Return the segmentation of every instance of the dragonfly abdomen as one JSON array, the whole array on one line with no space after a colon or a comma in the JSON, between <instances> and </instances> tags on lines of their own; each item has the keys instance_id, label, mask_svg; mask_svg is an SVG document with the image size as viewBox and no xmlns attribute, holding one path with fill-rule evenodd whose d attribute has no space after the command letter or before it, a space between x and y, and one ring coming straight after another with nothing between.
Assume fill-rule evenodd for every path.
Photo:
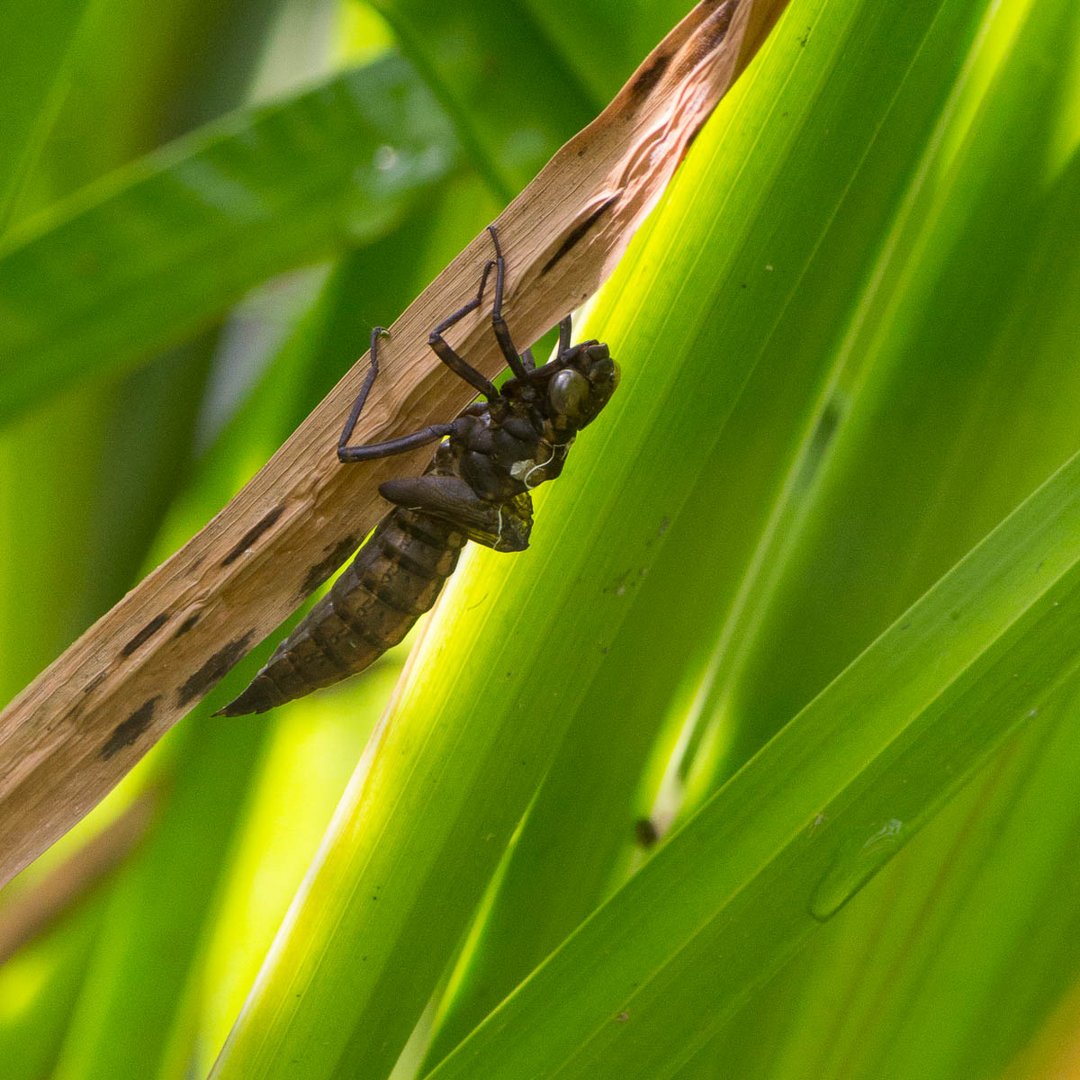
<instances>
[{"instance_id":1,"label":"dragonfly abdomen","mask_svg":"<svg viewBox=\"0 0 1080 1080\"><path fill-rule=\"evenodd\" d=\"M362 671L407 634L419 616L431 608L448 576L453 572L466 538L457 528L434 517L398 507L386 516L328 592L287 638L283 640L243 694L220 711L222 715L240 715L267 710Z\"/></svg>"}]
</instances>

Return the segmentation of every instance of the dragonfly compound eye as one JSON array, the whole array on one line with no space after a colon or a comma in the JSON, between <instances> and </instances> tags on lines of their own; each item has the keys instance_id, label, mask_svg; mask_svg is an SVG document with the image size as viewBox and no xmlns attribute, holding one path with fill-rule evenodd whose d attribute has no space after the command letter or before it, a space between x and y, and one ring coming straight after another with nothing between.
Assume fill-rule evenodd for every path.
<instances>
[{"instance_id":1,"label":"dragonfly compound eye","mask_svg":"<svg viewBox=\"0 0 1080 1080\"><path fill-rule=\"evenodd\" d=\"M555 415L566 416L572 420L581 418L586 410L591 392L589 383L585 376L575 370L568 368L557 372L551 380L549 387L549 400Z\"/></svg>"}]
</instances>

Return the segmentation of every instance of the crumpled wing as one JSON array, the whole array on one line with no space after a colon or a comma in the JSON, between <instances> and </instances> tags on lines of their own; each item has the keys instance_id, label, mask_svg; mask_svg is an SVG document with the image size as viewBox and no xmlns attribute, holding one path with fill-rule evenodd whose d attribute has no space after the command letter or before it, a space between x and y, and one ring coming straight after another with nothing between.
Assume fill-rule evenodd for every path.
<instances>
[{"instance_id":1,"label":"crumpled wing","mask_svg":"<svg viewBox=\"0 0 1080 1080\"><path fill-rule=\"evenodd\" d=\"M498 551L519 551L527 548L533 521L532 497L526 492L502 502L492 502L479 498L466 481L458 477L427 474L419 477L393 479L380 485L380 494L390 502L412 510L425 513L456 526L473 541Z\"/></svg>"}]
</instances>

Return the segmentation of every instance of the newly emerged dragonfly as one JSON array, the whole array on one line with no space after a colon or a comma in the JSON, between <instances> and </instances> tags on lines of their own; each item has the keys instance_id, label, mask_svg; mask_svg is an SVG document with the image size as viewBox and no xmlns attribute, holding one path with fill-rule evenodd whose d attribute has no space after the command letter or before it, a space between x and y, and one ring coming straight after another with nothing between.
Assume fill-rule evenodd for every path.
<instances>
[{"instance_id":1,"label":"newly emerged dragonfly","mask_svg":"<svg viewBox=\"0 0 1080 1080\"><path fill-rule=\"evenodd\" d=\"M619 371L605 344L592 340L572 345L570 315L561 321L556 358L538 368L529 348L518 354L502 312L506 267L495 227L488 226L495 254L483 267L477 296L434 327L428 342L439 358L483 396L451 422L432 425L413 434L365 446L348 445L378 372L378 343L388 332L377 326L372 333L369 371L345 425L337 450L341 463L361 462L408 451L431 442L442 440L423 476L383 482L379 494L394 504L329 591L280 645L244 692L220 712L226 716L262 712L360 672L403 638L419 616L431 608L468 539L500 552L526 549L532 525L531 489L560 475L575 434L596 418L618 385ZM497 388L452 348L442 334L481 305L490 272L495 271L491 326L513 375Z\"/></svg>"}]
</instances>

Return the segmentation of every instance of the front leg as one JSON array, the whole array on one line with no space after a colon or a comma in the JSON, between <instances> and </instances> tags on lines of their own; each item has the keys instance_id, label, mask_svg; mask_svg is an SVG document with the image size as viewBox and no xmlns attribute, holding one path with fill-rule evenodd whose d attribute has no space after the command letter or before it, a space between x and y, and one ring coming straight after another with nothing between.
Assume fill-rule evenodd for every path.
<instances>
[{"instance_id":1,"label":"front leg","mask_svg":"<svg viewBox=\"0 0 1080 1080\"><path fill-rule=\"evenodd\" d=\"M506 271L505 260L502 254L495 225L489 225L488 230L496 252L495 265L496 274L495 281L495 291L491 316L493 332L510 369L516 378L524 378L535 365L535 362L524 362L512 340L507 323L502 314L503 297Z\"/></svg>"},{"instance_id":2,"label":"front leg","mask_svg":"<svg viewBox=\"0 0 1080 1080\"><path fill-rule=\"evenodd\" d=\"M390 333L381 327L374 327L371 338L369 371L349 415L338 443L337 454L340 462L345 463L365 461L406 452L445 437L454 429L452 424L433 425L410 435L363 446L349 446L348 442L353 433L379 371L378 356L378 342L381 337L388 337Z\"/></svg>"},{"instance_id":3,"label":"front leg","mask_svg":"<svg viewBox=\"0 0 1080 1080\"><path fill-rule=\"evenodd\" d=\"M464 316L479 307L482 302L488 275L495 264L495 260L490 260L484 266L477 295L471 300L440 322L430 333L428 343L437 356L460 377L476 389L489 401L495 400L500 394L495 386L453 349L443 336L444 332L461 320Z\"/></svg>"}]
</instances>

